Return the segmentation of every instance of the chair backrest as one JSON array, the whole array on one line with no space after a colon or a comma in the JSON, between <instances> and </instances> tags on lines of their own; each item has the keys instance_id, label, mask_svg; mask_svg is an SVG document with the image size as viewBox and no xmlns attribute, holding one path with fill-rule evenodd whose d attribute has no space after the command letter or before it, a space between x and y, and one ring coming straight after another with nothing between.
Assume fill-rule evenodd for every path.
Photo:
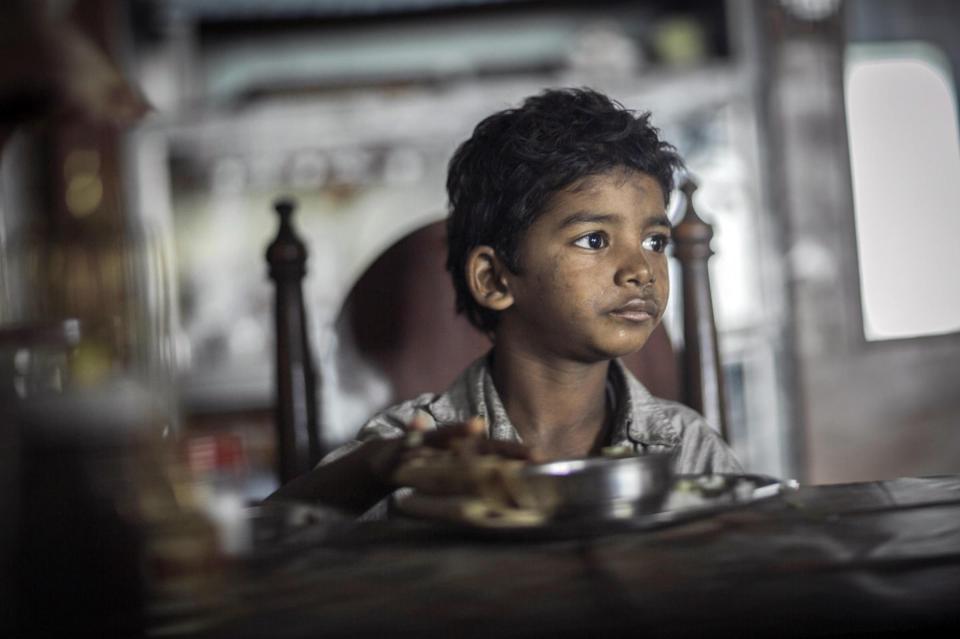
<instances>
[{"instance_id":1,"label":"chair backrest","mask_svg":"<svg viewBox=\"0 0 960 639\"><path fill-rule=\"evenodd\" d=\"M439 392L446 388L463 368L490 348L490 342L454 311L455 297L445 266L445 230L443 221L423 226L402 238L381 254L356 282L346 299L336 325L337 335L352 343L345 355L360 361L341 363L340 370L349 375L363 375L372 368L387 381L388 392L367 407L369 414L395 402L426 392ZM707 265L712 229L693 211L692 196L696 185L687 178L680 186L687 203L684 216L674 229L675 257L680 261L685 351L678 358L664 327L658 327L643 350L622 359L655 396L682 401L702 413L726 435L722 382ZM288 334L278 335L277 380L305 379L314 373L308 360L296 355L309 352L301 321L290 320L302 316L302 297L288 288L277 291L277 330ZM296 429L312 429L316 433L316 420L308 424L307 408L313 400L297 397L289 381L278 386L278 441L281 448L299 445L306 451L311 442L319 441L319 435L289 432ZM303 408L300 423L293 417L297 401ZM339 382L357 387L357 379ZM290 451L288 458L304 458Z\"/></svg>"},{"instance_id":2,"label":"chair backrest","mask_svg":"<svg viewBox=\"0 0 960 639\"><path fill-rule=\"evenodd\" d=\"M306 272L307 248L294 231L292 217L295 206L291 200L279 200L274 207L280 218L278 234L266 251L270 277L275 282L275 423L277 442L277 468L280 481L284 483L307 471L317 463L323 454L322 440L317 419L316 380L307 332L307 325L302 293L302 279Z\"/></svg>"}]
</instances>

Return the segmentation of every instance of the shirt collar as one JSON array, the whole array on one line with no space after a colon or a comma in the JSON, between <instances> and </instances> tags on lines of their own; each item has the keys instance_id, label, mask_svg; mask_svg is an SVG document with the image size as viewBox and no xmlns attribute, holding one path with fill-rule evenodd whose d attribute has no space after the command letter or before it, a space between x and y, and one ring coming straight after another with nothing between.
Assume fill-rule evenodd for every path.
<instances>
[{"instance_id":1,"label":"shirt collar","mask_svg":"<svg viewBox=\"0 0 960 639\"><path fill-rule=\"evenodd\" d=\"M614 424L609 441L610 445L633 445L675 447L681 438L677 427L665 412L663 401L653 396L619 360L612 360L607 381L612 384L616 401ZM486 419L489 437L497 440L520 441L519 434L510 421L494 384L488 363L489 354L478 359L466 369L450 388L430 406L430 411L439 423L458 423L476 415Z\"/></svg>"},{"instance_id":2,"label":"shirt collar","mask_svg":"<svg viewBox=\"0 0 960 639\"><path fill-rule=\"evenodd\" d=\"M680 442L680 434L677 427L665 412L663 401L653 396L649 391L623 364L620 359L612 360L608 376L613 384L618 401L617 410L611 441L612 446L624 443L673 447Z\"/></svg>"}]
</instances>

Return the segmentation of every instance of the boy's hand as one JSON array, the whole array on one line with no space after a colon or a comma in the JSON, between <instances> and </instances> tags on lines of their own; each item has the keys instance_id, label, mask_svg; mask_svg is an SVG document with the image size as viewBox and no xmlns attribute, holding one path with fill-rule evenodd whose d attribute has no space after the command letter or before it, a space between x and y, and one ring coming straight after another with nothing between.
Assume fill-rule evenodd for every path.
<instances>
[{"instance_id":1,"label":"boy's hand","mask_svg":"<svg viewBox=\"0 0 960 639\"><path fill-rule=\"evenodd\" d=\"M463 423L429 431L429 417L418 413L409 425L407 434L402 438L376 441L368 444L375 447L369 458L371 472L382 483L396 487L409 486L423 493L445 495L476 494L482 491L483 485L496 468L507 465L520 467L530 459L529 449L516 442L498 441L487 439L484 419L477 417Z\"/></svg>"}]
</instances>

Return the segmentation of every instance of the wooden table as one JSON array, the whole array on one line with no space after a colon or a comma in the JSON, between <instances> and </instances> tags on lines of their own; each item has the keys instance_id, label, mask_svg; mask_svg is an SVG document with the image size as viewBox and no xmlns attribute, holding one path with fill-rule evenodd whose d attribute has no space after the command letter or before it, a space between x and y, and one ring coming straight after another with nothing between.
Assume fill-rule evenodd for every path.
<instances>
[{"instance_id":1,"label":"wooden table","mask_svg":"<svg viewBox=\"0 0 960 639\"><path fill-rule=\"evenodd\" d=\"M648 634L652 636L745 636L890 635L917 630L927 635L960 629L960 475L802 488L781 497L659 530L600 535L584 539L537 541L475 538L427 523L404 520L360 525L348 531L279 545L235 565L218 612L207 619L201 637L594 637Z\"/></svg>"}]
</instances>

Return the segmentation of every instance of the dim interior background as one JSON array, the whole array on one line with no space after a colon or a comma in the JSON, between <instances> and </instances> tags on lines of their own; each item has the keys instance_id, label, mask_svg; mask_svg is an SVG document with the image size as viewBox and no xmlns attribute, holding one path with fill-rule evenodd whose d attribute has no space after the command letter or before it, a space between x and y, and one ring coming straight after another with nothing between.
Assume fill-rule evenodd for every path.
<instances>
[{"instance_id":1,"label":"dim interior background","mask_svg":"<svg viewBox=\"0 0 960 639\"><path fill-rule=\"evenodd\" d=\"M281 194L298 200L297 224L310 252L305 288L313 353L322 385L320 420L328 446L347 440L389 395L386 381L367 368L335 321L350 287L379 254L410 231L445 216L444 172L451 153L480 119L548 86L592 86L636 110L652 110L654 123L680 150L699 185L696 208L716 229L711 270L733 446L748 470L817 483L957 472L960 455L960 286L956 285L960 163L955 86L960 47L960 8L947 1L855 0L561 2L456 0L139 0L128 2L77 2L92 23L108 25L124 71L155 108L151 115L117 142L115 157L84 153L83 140L60 139L67 219L94 219L104 192L119 192L123 241L96 254L127 266L132 284L112 299L109 271L82 281L87 247L97 245L96 234L51 252L35 248L36 176L26 169L37 152L26 134L12 140L4 151L0 235L0 325L59 319L67 311L113 300L135 328L123 351L147 370L172 418L167 425L203 456L213 447L237 449L255 497L273 488L272 376L273 364L272 290L262 255L277 228L271 202ZM57 369L57 352L5 350L10 382L22 390L43 366ZM36 307L31 268L63 284L62 303ZM116 165L115 184L87 179ZM96 349L87 345L89 370L97 367ZM665 320L679 336L675 307Z\"/></svg>"}]
</instances>

